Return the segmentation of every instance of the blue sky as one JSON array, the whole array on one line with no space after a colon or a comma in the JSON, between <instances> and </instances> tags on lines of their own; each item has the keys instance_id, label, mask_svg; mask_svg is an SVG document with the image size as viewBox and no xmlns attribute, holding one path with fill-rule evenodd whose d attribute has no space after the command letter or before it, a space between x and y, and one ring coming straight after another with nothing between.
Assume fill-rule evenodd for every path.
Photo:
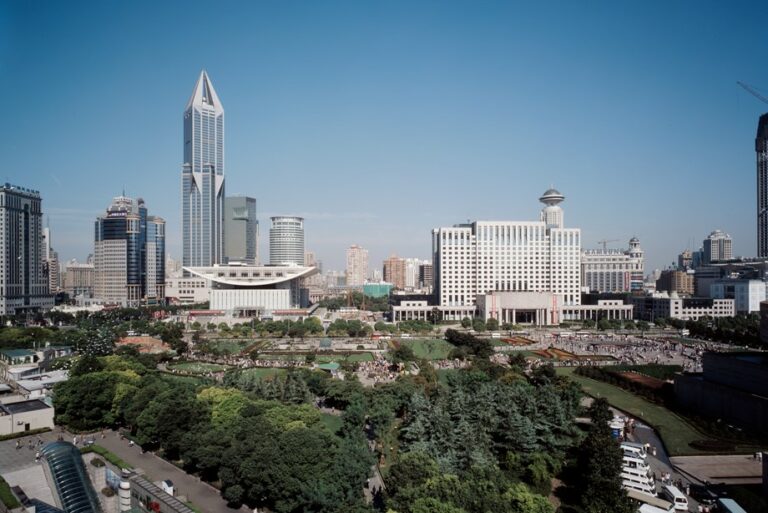
<instances>
[{"instance_id":1,"label":"blue sky","mask_svg":"<svg viewBox=\"0 0 768 513\"><path fill-rule=\"evenodd\" d=\"M101 2L3 2L0 6L0 89L6 121L0 124L1 179L40 190L60 259L83 258L92 250L93 221L121 191L144 198L151 212L167 219L169 253L180 256L179 189L182 153L182 112L201 68L207 69L226 111L226 191L256 196L262 228L261 253L266 256L269 214L305 215L307 248L315 250L327 268L342 269L345 248L354 242L370 249L373 266L390 254L429 258L431 228L474 219L532 220L539 216L538 196L552 184L565 194L565 223L582 229L586 247L597 247L597 240L640 238L647 253L647 269L668 265L683 248L698 244L715 227L731 233L737 255L755 254L755 132L758 115L768 108L736 85L740 79L768 93L768 2L419 2L411 1Z\"/></svg>"}]
</instances>

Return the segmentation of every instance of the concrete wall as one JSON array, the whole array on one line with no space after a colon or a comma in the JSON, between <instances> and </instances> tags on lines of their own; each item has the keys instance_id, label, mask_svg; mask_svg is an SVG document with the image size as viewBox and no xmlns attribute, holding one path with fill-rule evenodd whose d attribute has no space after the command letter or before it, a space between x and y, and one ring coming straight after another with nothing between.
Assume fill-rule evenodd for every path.
<instances>
[{"instance_id":1,"label":"concrete wall","mask_svg":"<svg viewBox=\"0 0 768 513\"><path fill-rule=\"evenodd\" d=\"M697 414L715 419L721 419L738 424L752 430L768 431L768 398L755 395L715 383L707 381L700 375L677 375L674 380L675 395L679 404Z\"/></svg>"},{"instance_id":2,"label":"concrete wall","mask_svg":"<svg viewBox=\"0 0 768 513\"><path fill-rule=\"evenodd\" d=\"M716 383L768 398L768 356L760 353L729 354L713 353L704 353L702 362L704 379L710 382Z\"/></svg>"}]
</instances>

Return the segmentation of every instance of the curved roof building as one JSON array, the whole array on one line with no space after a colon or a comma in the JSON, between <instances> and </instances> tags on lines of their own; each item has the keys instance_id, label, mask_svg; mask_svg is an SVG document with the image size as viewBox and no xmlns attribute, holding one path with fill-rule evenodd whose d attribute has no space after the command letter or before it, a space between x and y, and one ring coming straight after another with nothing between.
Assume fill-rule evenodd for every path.
<instances>
[{"instance_id":1,"label":"curved roof building","mask_svg":"<svg viewBox=\"0 0 768 513\"><path fill-rule=\"evenodd\" d=\"M275 311L291 310L308 306L308 293L304 286L304 279L318 273L317 267L308 266L263 266L233 265L219 266L187 267L183 269L193 275L207 280L211 287L210 296L210 308L248 316L268 314Z\"/></svg>"},{"instance_id":2,"label":"curved roof building","mask_svg":"<svg viewBox=\"0 0 768 513\"><path fill-rule=\"evenodd\" d=\"M40 452L46 474L51 483L56 505L66 513L101 513L101 509L97 495L89 479L79 449L69 442L58 441L46 444Z\"/></svg>"}]
</instances>

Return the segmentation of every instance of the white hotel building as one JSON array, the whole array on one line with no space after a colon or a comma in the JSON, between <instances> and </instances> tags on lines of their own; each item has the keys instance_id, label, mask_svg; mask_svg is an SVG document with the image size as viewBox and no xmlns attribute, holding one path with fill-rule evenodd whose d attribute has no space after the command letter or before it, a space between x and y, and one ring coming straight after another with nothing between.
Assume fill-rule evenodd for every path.
<instances>
[{"instance_id":1,"label":"white hotel building","mask_svg":"<svg viewBox=\"0 0 768 513\"><path fill-rule=\"evenodd\" d=\"M509 312L499 312L499 316L512 322L532 322L547 324L559 322L559 312L562 308L580 305L580 273L581 239L580 228L563 228L563 211L559 205L565 197L554 189L549 189L539 200L545 204L540 221L521 222L509 221L477 221L470 224L434 229L432 233L435 292L443 318L455 320L465 316L474 317L478 303L488 304L478 300L480 296L508 293L517 297L526 296L517 293L552 293L553 304L539 315L531 315L523 309L515 309L515 319L511 318ZM541 310L537 304L534 310Z\"/></svg>"}]
</instances>

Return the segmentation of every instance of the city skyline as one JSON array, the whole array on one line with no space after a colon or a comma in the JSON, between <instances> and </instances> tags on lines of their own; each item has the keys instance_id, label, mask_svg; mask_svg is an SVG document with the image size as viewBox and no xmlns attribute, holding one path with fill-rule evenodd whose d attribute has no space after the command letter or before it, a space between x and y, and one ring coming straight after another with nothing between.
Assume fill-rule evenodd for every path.
<instances>
[{"instance_id":1,"label":"city skyline","mask_svg":"<svg viewBox=\"0 0 768 513\"><path fill-rule=\"evenodd\" d=\"M683 7L648 5L621 12L605 6L591 17L566 4L554 18L539 9L490 4L472 12L467 26L461 3L407 8L401 3L378 7L377 18L350 3L336 3L329 14L307 4L294 12L275 6L256 6L211 28L211 36L198 43L177 27L201 22L205 15L160 6L144 27L131 9L116 17L106 5L50 6L4 5L0 23L8 27L0 52L8 79L0 88L15 99L8 114L22 123L0 129L7 161L6 180L40 190L61 262L91 253L89 222L124 185L127 195L144 197L168 223L168 251L181 258L181 207L178 197L178 119L191 79L207 68L228 110L227 192L257 197L261 222L285 212L306 218L306 247L315 251L327 269L344 269L344 249L354 242L368 249L376 266L391 254L428 259L431 229L468 220L528 220L536 208L535 195L551 184L569 197L569 225L582 227L584 248L598 248L597 240L641 238L649 269L666 267L686 246L693 250L710 231L720 229L733 235L733 255L756 256L754 137L758 119L767 108L735 85L738 79L766 90L768 70L758 66L766 51L756 12L767 7L757 2L750 17L721 5L706 6L693 15ZM167 35L153 44L141 42L144 31L163 31ZM102 23L92 31L83 30L86 11ZM136 29L132 51L126 52L121 42ZM267 254L266 230L261 231L260 252ZM77 116L70 116L72 97L78 97ZM42 140L46 151L32 150ZM83 41L71 36L88 32ZM126 130L115 130L117 118Z\"/></svg>"}]
</instances>

